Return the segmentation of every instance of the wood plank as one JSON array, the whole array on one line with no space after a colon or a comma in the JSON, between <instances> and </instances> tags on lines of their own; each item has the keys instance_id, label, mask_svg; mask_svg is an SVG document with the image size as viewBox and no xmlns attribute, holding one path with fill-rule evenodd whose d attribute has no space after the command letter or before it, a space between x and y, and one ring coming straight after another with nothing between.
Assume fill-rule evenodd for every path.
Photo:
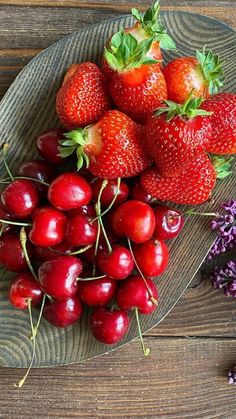
<instances>
[{"instance_id":1,"label":"wood plank","mask_svg":"<svg viewBox=\"0 0 236 419\"><path fill-rule=\"evenodd\" d=\"M214 419L219 418L232 419L236 417L236 408L235 387L227 385L226 374L227 369L236 363L236 340L226 339L173 339L149 338L144 341L151 350L149 357L144 358L141 353L139 342L131 343L115 352L86 362L78 365L42 370L38 369L32 371L25 386L20 390L13 389L13 383L21 378L23 370L0 369L1 384L0 401L0 418L33 418L37 417L45 419L55 417L62 419L70 417L81 418L151 418L174 419L195 418Z\"/></svg>"}]
</instances>

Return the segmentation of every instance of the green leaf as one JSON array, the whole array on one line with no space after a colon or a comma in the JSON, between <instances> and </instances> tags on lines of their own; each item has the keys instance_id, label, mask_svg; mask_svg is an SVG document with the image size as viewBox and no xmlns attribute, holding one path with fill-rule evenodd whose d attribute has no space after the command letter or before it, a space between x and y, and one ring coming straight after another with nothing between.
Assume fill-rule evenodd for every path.
<instances>
[{"instance_id":1,"label":"green leaf","mask_svg":"<svg viewBox=\"0 0 236 419\"><path fill-rule=\"evenodd\" d=\"M111 45L112 49L117 50L122 43L122 35L123 31L120 31L116 33L112 36L111 41Z\"/></svg>"},{"instance_id":2,"label":"green leaf","mask_svg":"<svg viewBox=\"0 0 236 419\"><path fill-rule=\"evenodd\" d=\"M141 60L141 64L155 64L159 62L159 60L152 59L147 57L145 57Z\"/></svg>"},{"instance_id":3,"label":"green leaf","mask_svg":"<svg viewBox=\"0 0 236 419\"><path fill-rule=\"evenodd\" d=\"M141 14L138 9L134 8L132 8L131 11L131 13L135 19L141 23L143 22L143 18Z\"/></svg>"},{"instance_id":4,"label":"green leaf","mask_svg":"<svg viewBox=\"0 0 236 419\"><path fill-rule=\"evenodd\" d=\"M224 84L223 81L224 72L223 67L224 61L220 59L219 55L215 54L211 51L207 51L205 46L202 51L196 51L196 57L199 64L199 67L203 75L210 94L216 94Z\"/></svg>"},{"instance_id":5,"label":"green leaf","mask_svg":"<svg viewBox=\"0 0 236 419\"><path fill-rule=\"evenodd\" d=\"M74 147L69 147L65 146L67 147L59 147L59 155L63 158L65 158L73 154L76 148L73 146Z\"/></svg>"},{"instance_id":6,"label":"green leaf","mask_svg":"<svg viewBox=\"0 0 236 419\"><path fill-rule=\"evenodd\" d=\"M231 169L232 163L235 157L231 156L211 155L210 156L211 160L217 174L217 179L224 179L229 176L233 173Z\"/></svg>"},{"instance_id":7,"label":"green leaf","mask_svg":"<svg viewBox=\"0 0 236 419\"><path fill-rule=\"evenodd\" d=\"M161 34L160 37L159 41L160 43L160 47L165 50L172 50L176 49L176 47L175 43L171 37L168 34L164 33L166 34ZM157 38L158 40L158 36L157 34Z\"/></svg>"},{"instance_id":8,"label":"green leaf","mask_svg":"<svg viewBox=\"0 0 236 419\"><path fill-rule=\"evenodd\" d=\"M138 42L134 36L132 34L128 33L124 35L125 43L129 51L129 55L133 55L135 51L138 46Z\"/></svg>"},{"instance_id":9,"label":"green leaf","mask_svg":"<svg viewBox=\"0 0 236 419\"><path fill-rule=\"evenodd\" d=\"M119 64L117 59L115 55L109 51L108 51L106 47L104 49L104 57L111 68L115 70L119 69Z\"/></svg>"}]
</instances>

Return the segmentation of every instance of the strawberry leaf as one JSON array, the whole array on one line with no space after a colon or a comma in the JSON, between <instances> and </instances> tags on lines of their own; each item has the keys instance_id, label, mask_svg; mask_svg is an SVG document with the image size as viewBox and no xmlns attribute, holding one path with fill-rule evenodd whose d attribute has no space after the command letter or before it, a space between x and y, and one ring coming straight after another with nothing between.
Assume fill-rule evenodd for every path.
<instances>
[{"instance_id":1,"label":"strawberry leaf","mask_svg":"<svg viewBox=\"0 0 236 419\"><path fill-rule=\"evenodd\" d=\"M141 23L143 22L143 18L141 14L138 9L134 8L132 8L131 11L131 13L135 19Z\"/></svg>"},{"instance_id":2,"label":"strawberry leaf","mask_svg":"<svg viewBox=\"0 0 236 419\"><path fill-rule=\"evenodd\" d=\"M211 155L210 157L213 165L215 169L217 175L217 179L224 179L229 176L233 173L231 169L234 158L233 156L225 156L215 155Z\"/></svg>"},{"instance_id":3,"label":"strawberry leaf","mask_svg":"<svg viewBox=\"0 0 236 419\"><path fill-rule=\"evenodd\" d=\"M164 113L166 113L166 120L169 121L175 116L177 115L191 119L197 116L207 116L212 114L212 112L208 112L204 110L199 108L203 100L200 96L200 98L193 98L192 96L192 92L183 104L179 104L169 100L167 100L164 102L166 106L160 108L156 110L155 115L156 116L158 116Z\"/></svg>"},{"instance_id":4,"label":"strawberry leaf","mask_svg":"<svg viewBox=\"0 0 236 419\"><path fill-rule=\"evenodd\" d=\"M160 47L165 50L175 50L176 48L175 42L173 40L168 34L164 33L162 34L158 34L154 37L160 42Z\"/></svg>"},{"instance_id":5,"label":"strawberry leaf","mask_svg":"<svg viewBox=\"0 0 236 419\"><path fill-rule=\"evenodd\" d=\"M211 51L207 51L205 46L202 51L196 51L196 57L203 75L210 94L216 94L224 84L222 79L224 74L223 65L224 61L220 59L219 55L215 54Z\"/></svg>"}]
</instances>

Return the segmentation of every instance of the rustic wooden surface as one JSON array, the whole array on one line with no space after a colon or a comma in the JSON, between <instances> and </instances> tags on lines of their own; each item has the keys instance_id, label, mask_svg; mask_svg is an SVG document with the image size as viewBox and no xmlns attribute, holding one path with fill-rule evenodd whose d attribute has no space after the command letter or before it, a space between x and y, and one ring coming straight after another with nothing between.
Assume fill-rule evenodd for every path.
<instances>
[{"instance_id":1,"label":"rustic wooden surface","mask_svg":"<svg viewBox=\"0 0 236 419\"><path fill-rule=\"evenodd\" d=\"M0 369L1 380L0 389L0 418L69 417L88 417L161 418L236 418L235 388L229 387L226 383L226 372L228 367L236 363L236 306L234 300L224 298L220 292L212 290L207 280L201 281L199 275L177 305L165 320L148 334L145 340L152 352L147 359L142 358L138 341L110 354L82 364L45 370L37 369L32 372L27 385L21 391L13 389L13 383L20 378L22 371L11 369ZM141 8L146 6L148 2L118 1L111 3L104 1L89 2L73 1L0 0L0 95L2 96L22 67L42 49L59 39L64 35L94 22L98 22L128 12L130 6L139 3ZM163 1L163 8L200 12L224 20L236 29L236 1L191 0L193 1L174 1Z\"/></svg>"}]
</instances>

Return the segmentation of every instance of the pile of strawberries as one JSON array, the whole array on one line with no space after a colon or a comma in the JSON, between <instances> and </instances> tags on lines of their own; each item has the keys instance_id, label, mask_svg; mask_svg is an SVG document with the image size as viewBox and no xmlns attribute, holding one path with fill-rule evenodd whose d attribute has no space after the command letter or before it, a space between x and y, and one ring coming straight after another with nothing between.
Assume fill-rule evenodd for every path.
<instances>
[{"instance_id":1,"label":"pile of strawberries","mask_svg":"<svg viewBox=\"0 0 236 419\"><path fill-rule=\"evenodd\" d=\"M69 326L80 319L83 309L82 305L95 306L90 322L91 333L101 342L111 344L119 342L128 330L130 320L129 311L134 308L140 332L139 314L151 314L158 306L158 290L152 278L162 274L168 265L169 253L165 240L176 237L183 227L183 215L163 202L170 201L176 204L198 205L207 201L211 196L217 177L224 178L229 174L229 158L224 156L236 153L236 95L229 93L217 93L223 84L222 61L210 51L197 52L195 57L180 57L163 66L162 49L175 49L175 45L160 21L159 5L156 1L143 16L135 8L131 11L137 22L133 27L120 30L108 40L103 52L101 68L90 62L71 65L57 94L56 109L62 128L53 128L41 134L36 140L38 151L45 160L35 160L22 164L14 178L10 172L6 157L7 145L2 150L8 177L1 180L7 184L1 195L0 220L2 224L2 236L0 242L0 261L3 267L18 274L10 285L10 300L15 307L25 309L42 302L39 318L43 315L53 326L62 327ZM35 343L39 322L32 326L32 338ZM144 354L148 352L144 346L140 333Z\"/></svg>"}]
</instances>

